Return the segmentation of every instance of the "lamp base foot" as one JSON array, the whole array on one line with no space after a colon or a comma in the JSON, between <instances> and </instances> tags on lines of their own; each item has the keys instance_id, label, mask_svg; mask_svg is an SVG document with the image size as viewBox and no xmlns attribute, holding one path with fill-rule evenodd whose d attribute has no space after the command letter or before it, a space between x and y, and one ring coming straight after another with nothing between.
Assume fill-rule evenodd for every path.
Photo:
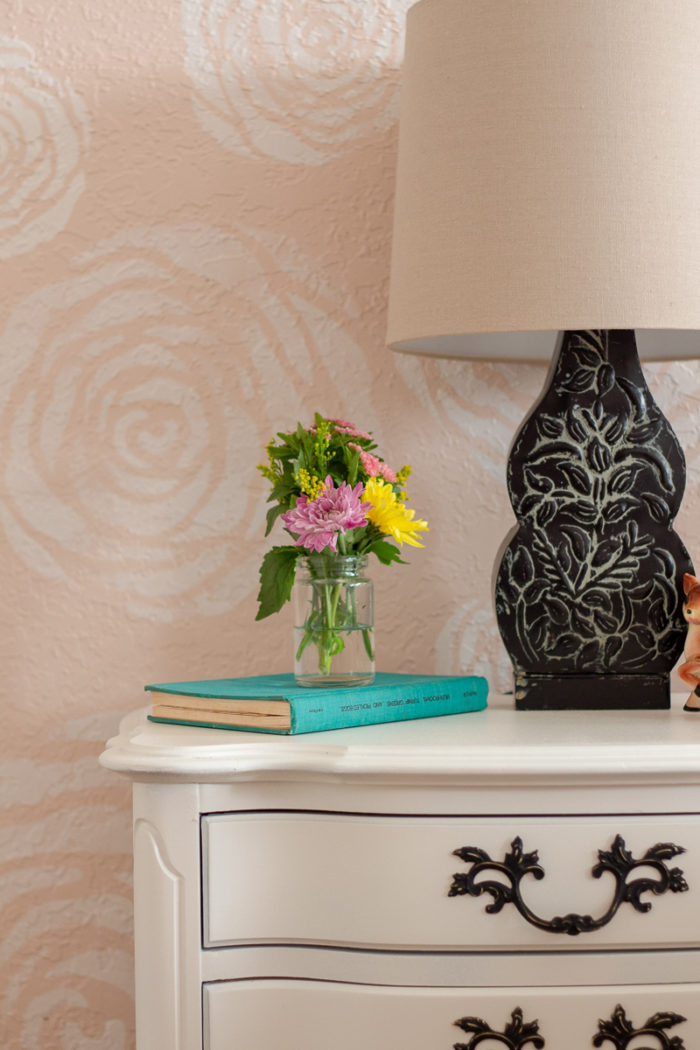
<instances>
[{"instance_id":1,"label":"lamp base foot","mask_svg":"<svg viewBox=\"0 0 700 1050\"><path fill-rule=\"evenodd\" d=\"M541 675L515 672L515 706L517 710L601 710L670 709L670 687L668 674L621 674Z\"/></svg>"}]
</instances>

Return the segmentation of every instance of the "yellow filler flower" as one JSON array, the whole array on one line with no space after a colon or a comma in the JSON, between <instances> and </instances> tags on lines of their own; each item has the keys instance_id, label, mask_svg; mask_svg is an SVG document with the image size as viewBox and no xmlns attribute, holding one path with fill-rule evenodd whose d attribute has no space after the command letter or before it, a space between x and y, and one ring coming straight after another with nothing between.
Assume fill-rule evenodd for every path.
<instances>
[{"instance_id":1,"label":"yellow filler flower","mask_svg":"<svg viewBox=\"0 0 700 1050\"><path fill-rule=\"evenodd\" d=\"M367 518L385 534L390 535L400 544L406 543L417 548L425 546L417 540L416 533L429 529L425 520L413 520L415 512L407 509L403 503L399 502L391 486L379 477L373 477L368 480L361 498L365 502L371 504L372 508L367 511Z\"/></svg>"}]
</instances>

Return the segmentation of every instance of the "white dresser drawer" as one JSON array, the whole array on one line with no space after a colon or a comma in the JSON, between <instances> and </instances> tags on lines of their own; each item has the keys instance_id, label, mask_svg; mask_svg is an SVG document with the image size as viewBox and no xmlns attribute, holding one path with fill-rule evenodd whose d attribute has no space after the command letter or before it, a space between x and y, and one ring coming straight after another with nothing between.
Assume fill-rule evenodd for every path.
<instances>
[{"instance_id":1,"label":"white dresser drawer","mask_svg":"<svg viewBox=\"0 0 700 1050\"><path fill-rule=\"evenodd\" d=\"M599 1022L607 1023L609 1037L596 1044L607 1050L622 1050L629 1046L696 1050L700 1043L700 984L622 985L612 987L475 989L386 987L316 981L269 979L220 982L204 986L204 1050L328 1050L391 1050L450 1050L454 1047L469 1048L476 1045L480 1021L494 1033L508 1036L507 1025L511 1026L510 1041L488 1039L484 1033L478 1042L488 1047L543 1047L547 1050L590 1050L596 1037L604 1035ZM635 1037L656 1014L661 1015L642 1036ZM528 1040L518 1026L535 1025Z\"/></svg>"},{"instance_id":2,"label":"white dresser drawer","mask_svg":"<svg viewBox=\"0 0 700 1050\"><path fill-rule=\"evenodd\" d=\"M700 940L700 820L696 817L524 818L393 817L297 812L260 812L210 815L202 817L204 947L257 943L316 944L416 950L541 948L554 949L699 946ZM655 865L633 866L658 845ZM612 855L597 878L592 872L600 863L599 850ZM545 875L537 876L535 850ZM675 857L669 843L684 850Z\"/></svg>"}]
</instances>

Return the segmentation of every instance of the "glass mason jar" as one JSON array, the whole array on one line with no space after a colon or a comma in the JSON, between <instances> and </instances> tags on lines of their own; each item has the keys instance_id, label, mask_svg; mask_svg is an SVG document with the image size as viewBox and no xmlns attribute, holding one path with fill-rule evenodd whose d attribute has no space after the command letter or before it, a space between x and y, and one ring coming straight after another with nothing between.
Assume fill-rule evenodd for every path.
<instances>
[{"instance_id":1,"label":"glass mason jar","mask_svg":"<svg viewBox=\"0 0 700 1050\"><path fill-rule=\"evenodd\" d=\"M307 555L299 560L293 592L295 669L295 681L302 686L346 686L367 684L373 681L375 672L374 655L374 640L373 581L366 576L367 555L324 554Z\"/></svg>"}]
</instances>

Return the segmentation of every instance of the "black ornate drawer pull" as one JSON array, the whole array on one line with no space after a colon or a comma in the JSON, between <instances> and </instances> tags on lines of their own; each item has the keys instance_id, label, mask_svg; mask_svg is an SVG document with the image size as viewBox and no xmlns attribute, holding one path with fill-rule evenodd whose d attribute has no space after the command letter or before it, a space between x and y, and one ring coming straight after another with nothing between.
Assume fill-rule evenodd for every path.
<instances>
[{"instance_id":1,"label":"black ornate drawer pull","mask_svg":"<svg viewBox=\"0 0 700 1050\"><path fill-rule=\"evenodd\" d=\"M545 871L539 864L538 852L523 853L521 837L514 838L502 862L492 860L487 852L477 847L463 847L452 852L472 867L468 872L455 874L448 896L467 895L475 897L487 892L494 900L484 909L489 913L496 913L511 902L527 921L538 928L553 933L565 933L571 935L598 930L611 920L622 903L630 903L636 911L648 912L652 904L639 898L647 891L659 896L667 891L675 893L687 891L688 887L680 867L668 869L665 862L675 856L685 852L685 848L669 843L658 843L647 850L643 857L636 860L627 849L623 838L617 834L610 851L598 850L599 861L592 870L592 875L596 878L609 871L615 879L615 890L612 902L604 914L596 919L589 915L568 914L547 920L535 914L522 900L519 884L525 875L532 875L537 881L544 877ZM659 877L641 876L627 883L628 876L634 869L642 866L654 868ZM476 882L476 877L489 870L499 872L508 880L509 886L492 878Z\"/></svg>"},{"instance_id":2,"label":"black ornate drawer pull","mask_svg":"<svg viewBox=\"0 0 700 1050\"><path fill-rule=\"evenodd\" d=\"M523 1013L521 1007L516 1007L512 1012L510 1021L506 1025L502 1033L493 1031L488 1023L477 1017L465 1017L453 1023L468 1034L473 1032L472 1037L468 1043L455 1043L452 1050L473 1050L481 1042L488 1040L500 1042L511 1050L520 1050L529 1042L538 1050L545 1046L545 1042L539 1033L538 1021L523 1023Z\"/></svg>"},{"instance_id":3,"label":"black ornate drawer pull","mask_svg":"<svg viewBox=\"0 0 700 1050\"><path fill-rule=\"evenodd\" d=\"M593 1045L600 1048L604 1042L611 1042L619 1050L625 1050L635 1037L650 1035L656 1040L654 1050L685 1050L685 1045L679 1036L668 1037L666 1030L686 1020L683 1016L670 1012L656 1013L645 1022L641 1028L635 1029L628 1020L622 1006L618 1004L610 1020L598 1022L599 1032L593 1039Z\"/></svg>"}]
</instances>

